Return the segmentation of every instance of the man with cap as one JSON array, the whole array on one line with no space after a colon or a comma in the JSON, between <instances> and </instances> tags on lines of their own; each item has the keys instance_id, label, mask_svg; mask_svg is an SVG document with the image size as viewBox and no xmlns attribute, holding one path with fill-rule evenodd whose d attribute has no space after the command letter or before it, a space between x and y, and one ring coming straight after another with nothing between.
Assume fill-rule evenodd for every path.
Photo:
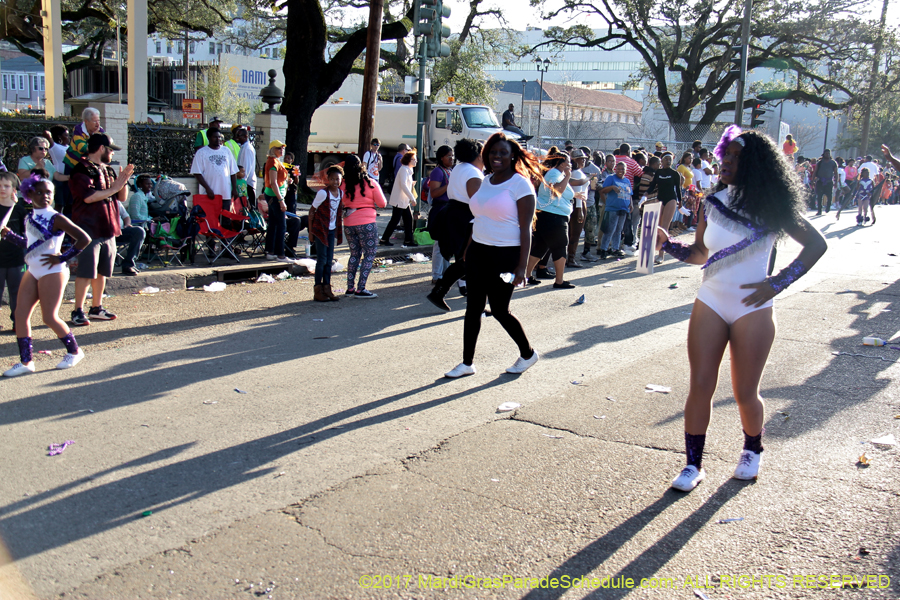
<instances>
[{"instance_id":1,"label":"man with cap","mask_svg":"<svg viewBox=\"0 0 900 600\"><path fill-rule=\"evenodd\" d=\"M199 131L196 135L194 146L197 149L205 147L209 144L209 133L214 130L219 132L222 121L217 115L209 121L208 129Z\"/></svg>"},{"instance_id":2,"label":"man with cap","mask_svg":"<svg viewBox=\"0 0 900 600\"><path fill-rule=\"evenodd\" d=\"M77 326L88 326L91 320L116 320L116 315L103 308L102 301L106 279L112 275L116 252L115 239L120 233L118 201L125 201L127 192L127 183L134 171L134 165L128 164L117 173L109 164L115 151L121 150L106 133L94 133L87 139L86 154L71 171L69 186L73 199L73 221L91 236L91 244L80 254L75 274L75 306L71 316L72 323ZM89 285L93 291L92 306L86 317L83 307Z\"/></svg>"},{"instance_id":3,"label":"man with cap","mask_svg":"<svg viewBox=\"0 0 900 600\"><path fill-rule=\"evenodd\" d=\"M224 135L217 129L210 129L208 133L209 144L197 150L194 157L190 171L195 177L198 183L200 193L205 193L211 200L220 195L223 208L230 211L232 201L236 199L238 166L232 151L223 145Z\"/></svg>"}]
</instances>

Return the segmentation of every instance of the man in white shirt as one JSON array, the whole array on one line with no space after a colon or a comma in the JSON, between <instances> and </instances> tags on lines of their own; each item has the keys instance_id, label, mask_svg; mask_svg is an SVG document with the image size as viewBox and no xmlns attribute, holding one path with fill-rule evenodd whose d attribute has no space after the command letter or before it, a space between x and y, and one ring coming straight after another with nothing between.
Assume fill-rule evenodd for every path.
<instances>
[{"instance_id":1,"label":"man in white shirt","mask_svg":"<svg viewBox=\"0 0 900 600\"><path fill-rule=\"evenodd\" d=\"M379 138L373 138L370 146L370 150L366 152L362 158L362 161L369 175L375 182L379 182L380 171L383 167L383 156L379 153L380 143Z\"/></svg>"},{"instance_id":2,"label":"man in white shirt","mask_svg":"<svg viewBox=\"0 0 900 600\"><path fill-rule=\"evenodd\" d=\"M567 252L566 268L581 268L584 267L575 260L575 255L583 227L587 206L587 196L589 192L590 180L583 170L589 156L582 149L574 149L571 154L573 168L569 183L575 193L573 210L569 218L569 242Z\"/></svg>"},{"instance_id":3,"label":"man in white shirt","mask_svg":"<svg viewBox=\"0 0 900 600\"><path fill-rule=\"evenodd\" d=\"M256 207L256 195L257 175L256 152L254 146L249 140L249 132L244 127L235 132L235 139L240 146L240 149L237 161L238 167L244 171L247 185L248 201L251 207Z\"/></svg>"},{"instance_id":4,"label":"man in white shirt","mask_svg":"<svg viewBox=\"0 0 900 600\"><path fill-rule=\"evenodd\" d=\"M238 169L233 153L223 145L224 136L218 130L211 130L207 133L210 145L199 148L194 157L191 170L199 185L201 193L205 191L210 200L220 195L224 209L230 210L232 201L236 199L237 187L236 176Z\"/></svg>"},{"instance_id":5,"label":"man in white shirt","mask_svg":"<svg viewBox=\"0 0 900 600\"><path fill-rule=\"evenodd\" d=\"M872 155L865 155L865 162L862 163L859 168L860 173L864 167L869 169L869 177L874 181L880 172L880 168L877 162L874 161Z\"/></svg>"}]
</instances>

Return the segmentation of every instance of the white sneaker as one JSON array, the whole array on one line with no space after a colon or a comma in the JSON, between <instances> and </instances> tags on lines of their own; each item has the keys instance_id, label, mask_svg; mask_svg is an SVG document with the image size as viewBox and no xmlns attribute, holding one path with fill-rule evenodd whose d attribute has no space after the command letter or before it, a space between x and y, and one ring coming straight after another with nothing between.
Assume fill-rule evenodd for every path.
<instances>
[{"instance_id":1,"label":"white sneaker","mask_svg":"<svg viewBox=\"0 0 900 600\"><path fill-rule=\"evenodd\" d=\"M466 365L463 363L461 363L445 374L445 378L458 378L464 376L472 375L476 373L474 366Z\"/></svg>"},{"instance_id":2,"label":"white sneaker","mask_svg":"<svg viewBox=\"0 0 900 600\"><path fill-rule=\"evenodd\" d=\"M265 256L266 260L274 260L278 257L276 255L267 253Z\"/></svg>"},{"instance_id":3,"label":"white sneaker","mask_svg":"<svg viewBox=\"0 0 900 600\"><path fill-rule=\"evenodd\" d=\"M3 376L8 377L15 377L35 372L34 362L33 361L26 364L18 363L14 366L8 370L3 373Z\"/></svg>"},{"instance_id":4,"label":"white sneaker","mask_svg":"<svg viewBox=\"0 0 900 600\"><path fill-rule=\"evenodd\" d=\"M705 477L705 471L692 465L687 465L681 472L671 483L671 487L681 491L688 492L694 489Z\"/></svg>"},{"instance_id":5,"label":"white sneaker","mask_svg":"<svg viewBox=\"0 0 900 600\"><path fill-rule=\"evenodd\" d=\"M62 361L55 367L58 369L68 369L75 366L83 359L85 355L82 349L79 348L76 354L67 353L64 357Z\"/></svg>"},{"instance_id":6,"label":"white sneaker","mask_svg":"<svg viewBox=\"0 0 900 600\"><path fill-rule=\"evenodd\" d=\"M506 370L507 373L514 374L522 374L539 360L539 356L536 350L533 350L533 354L531 358L525 359L520 356L513 365Z\"/></svg>"},{"instance_id":7,"label":"white sneaker","mask_svg":"<svg viewBox=\"0 0 900 600\"><path fill-rule=\"evenodd\" d=\"M629 247L625 247L622 251L626 256L631 257L635 255L634 251L629 249Z\"/></svg>"},{"instance_id":8,"label":"white sneaker","mask_svg":"<svg viewBox=\"0 0 900 600\"><path fill-rule=\"evenodd\" d=\"M752 480L757 479L759 469L761 465L761 459L762 455L749 450L742 450L738 464L735 470L733 477L740 480Z\"/></svg>"},{"instance_id":9,"label":"white sneaker","mask_svg":"<svg viewBox=\"0 0 900 600\"><path fill-rule=\"evenodd\" d=\"M281 258L275 257L277 261L285 263L293 264L297 264L295 260L287 257L283 257Z\"/></svg>"}]
</instances>

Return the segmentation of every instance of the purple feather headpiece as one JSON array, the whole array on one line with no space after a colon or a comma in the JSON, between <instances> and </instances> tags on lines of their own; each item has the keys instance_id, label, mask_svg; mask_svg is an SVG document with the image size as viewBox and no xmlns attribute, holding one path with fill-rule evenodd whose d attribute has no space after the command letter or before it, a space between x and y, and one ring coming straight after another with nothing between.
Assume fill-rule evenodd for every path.
<instances>
[{"instance_id":1,"label":"purple feather headpiece","mask_svg":"<svg viewBox=\"0 0 900 600\"><path fill-rule=\"evenodd\" d=\"M722 161L726 150L729 144L734 141L743 133L740 126L733 124L726 128L719 142L713 151L713 153L721 163Z\"/></svg>"},{"instance_id":2,"label":"purple feather headpiece","mask_svg":"<svg viewBox=\"0 0 900 600\"><path fill-rule=\"evenodd\" d=\"M51 180L33 172L30 176L25 178L21 183L19 188L24 198L30 205L31 201L29 197L30 193L38 183L43 182L47 183L53 191L53 184Z\"/></svg>"}]
</instances>

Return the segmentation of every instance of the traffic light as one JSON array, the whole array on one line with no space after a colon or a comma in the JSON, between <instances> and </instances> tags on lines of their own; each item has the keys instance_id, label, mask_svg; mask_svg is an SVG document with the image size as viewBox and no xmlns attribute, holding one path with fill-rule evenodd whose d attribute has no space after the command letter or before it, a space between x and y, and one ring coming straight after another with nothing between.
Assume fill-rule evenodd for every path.
<instances>
[{"instance_id":1,"label":"traffic light","mask_svg":"<svg viewBox=\"0 0 900 600\"><path fill-rule=\"evenodd\" d=\"M437 0L414 0L413 32L414 36L431 36L432 32L433 22L437 13L436 8Z\"/></svg>"},{"instance_id":2,"label":"traffic light","mask_svg":"<svg viewBox=\"0 0 900 600\"><path fill-rule=\"evenodd\" d=\"M744 59L744 48L742 44L737 46L732 46L733 53L731 58L732 66L730 70L731 73L742 73L745 64Z\"/></svg>"},{"instance_id":3,"label":"traffic light","mask_svg":"<svg viewBox=\"0 0 900 600\"><path fill-rule=\"evenodd\" d=\"M756 128L765 124L761 117L768 111L762 108L765 103L760 99L755 100L751 110L751 119L750 124L751 128Z\"/></svg>"},{"instance_id":4,"label":"traffic light","mask_svg":"<svg viewBox=\"0 0 900 600\"><path fill-rule=\"evenodd\" d=\"M443 40L448 38L451 34L449 27L443 24L443 19L449 17L451 12L449 7L443 6L443 0L436 0L435 7L435 15L432 25L432 34L429 40L428 55L433 58L448 57L451 53L451 49Z\"/></svg>"}]
</instances>

